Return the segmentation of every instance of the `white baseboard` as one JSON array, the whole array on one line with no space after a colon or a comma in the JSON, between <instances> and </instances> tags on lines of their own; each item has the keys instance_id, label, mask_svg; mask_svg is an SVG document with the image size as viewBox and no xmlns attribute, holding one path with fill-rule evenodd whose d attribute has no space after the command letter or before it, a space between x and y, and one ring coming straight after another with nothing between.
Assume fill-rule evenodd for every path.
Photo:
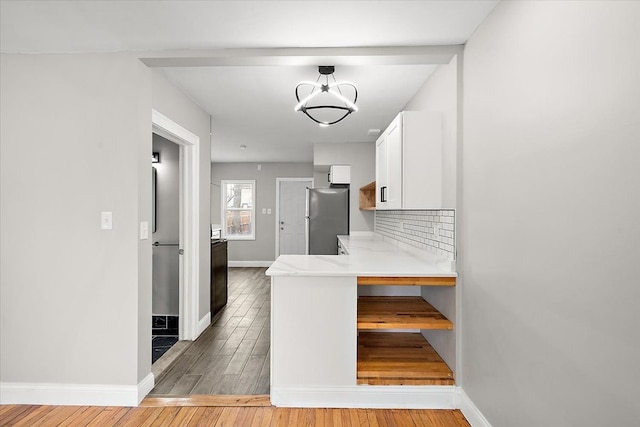
<instances>
[{"instance_id":1,"label":"white baseboard","mask_svg":"<svg viewBox=\"0 0 640 427\"><path fill-rule=\"evenodd\" d=\"M458 402L457 406L461 411L465 417L472 427L491 427L491 425L481 412L467 395L462 388L458 388Z\"/></svg>"},{"instance_id":2,"label":"white baseboard","mask_svg":"<svg viewBox=\"0 0 640 427\"><path fill-rule=\"evenodd\" d=\"M270 267L271 265L274 261L228 261L228 266L231 267Z\"/></svg>"},{"instance_id":3,"label":"white baseboard","mask_svg":"<svg viewBox=\"0 0 640 427\"><path fill-rule=\"evenodd\" d=\"M332 408L377 408L416 409L455 409L457 401L457 391L455 386L373 386L360 385L356 386L328 387L285 387L271 386L271 405L282 407L309 407Z\"/></svg>"},{"instance_id":4,"label":"white baseboard","mask_svg":"<svg viewBox=\"0 0 640 427\"><path fill-rule=\"evenodd\" d=\"M199 320L198 325L198 329L196 338L200 336L204 331L211 323L211 312L209 312Z\"/></svg>"},{"instance_id":5,"label":"white baseboard","mask_svg":"<svg viewBox=\"0 0 640 427\"><path fill-rule=\"evenodd\" d=\"M137 385L118 385L84 384L33 383L10 383L4 382L0 383L0 404L62 405L95 406L137 406L140 402L154 387L154 375L150 373Z\"/></svg>"},{"instance_id":6,"label":"white baseboard","mask_svg":"<svg viewBox=\"0 0 640 427\"><path fill-rule=\"evenodd\" d=\"M137 386L138 392L138 398L136 406L148 395L155 385L155 377L153 373L149 373Z\"/></svg>"}]
</instances>

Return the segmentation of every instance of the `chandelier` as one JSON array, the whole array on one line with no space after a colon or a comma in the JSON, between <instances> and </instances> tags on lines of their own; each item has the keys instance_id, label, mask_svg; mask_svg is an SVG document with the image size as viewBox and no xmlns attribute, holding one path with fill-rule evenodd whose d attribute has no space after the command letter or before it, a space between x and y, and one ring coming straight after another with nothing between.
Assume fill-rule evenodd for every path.
<instances>
[{"instance_id":1,"label":"chandelier","mask_svg":"<svg viewBox=\"0 0 640 427\"><path fill-rule=\"evenodd\" d=\"M347 82L338 82L334 76L335 66L319 66L319 75L315 82L307 81L300 82L296 87L295 92L296 98L298 102L295 107L295 111L301 111L309 118L321 126L325 127L338 123L352 113L359 110L355 103L357 99L357 88L353 83ZM353 99L351 101L347 96Z\"/></svg>"}]
</instances>

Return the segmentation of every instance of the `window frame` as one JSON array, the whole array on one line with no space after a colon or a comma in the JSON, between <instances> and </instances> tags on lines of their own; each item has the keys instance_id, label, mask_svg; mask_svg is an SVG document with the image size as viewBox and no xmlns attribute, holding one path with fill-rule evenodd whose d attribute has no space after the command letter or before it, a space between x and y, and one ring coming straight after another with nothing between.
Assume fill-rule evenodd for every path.
<instances>
[{"instance_id":1,"label":"window frame","mask_svg":"<svg viewBox=\"0 0 640 427\"><path fill-rule=\"evenodd\" d=\"M221 180L221 237L227 240L256 240L256 180L237 180L229 179L227 180ZM252 204L251 208L244 207L236 208L227 208L227 188L228 184L250 184L252 191ZM251 235L228 235L226 221L228 211L251 211Z\"/></svg>"}]
</instances>

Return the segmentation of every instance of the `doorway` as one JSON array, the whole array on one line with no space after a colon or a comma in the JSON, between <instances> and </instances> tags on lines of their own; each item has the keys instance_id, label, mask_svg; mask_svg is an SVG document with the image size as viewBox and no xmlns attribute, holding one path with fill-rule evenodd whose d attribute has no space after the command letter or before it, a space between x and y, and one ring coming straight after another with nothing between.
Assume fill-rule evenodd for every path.
<instances>
[{"instance_id":1,"label":"doorway","mask_svg":"<svg viewBox=\"0 0 640 427\"><path fill-rule=\"evenodd\" d=\"M152 109L152 132L179 146L180 169L179 178L179 210L178 253L178 297L179 301L178 310L179 319L178 332L179 340L192 340L196 338L201 330L208 326L210 319L203 319L205 324L202 328L198 319L199 287L199 248L198 244L200 232L199 222L200 218L199 177L199 137L157 111Z\"/></svg>"},{"instance_id":2,"label":"doorway","mask_svg":"<svg viewBox=\"0 0 640 427\"><path fill-rule=\"evenodd\" d=\"M313 188L313 178L276 178L276 245L275 256L292 254L305 255L307 240L305 219L306 213L306 188Z\"/></svg>"},{"instance_id":3,"label":"doorway","mask_svg":"<svg viewBox=\"0 0 640 427\"><path fill-rule=\"evenodd\" d=\"M165 354L179 339L179 305L179 260L180 242L179 229L180 219L179 215L180 187L180 151L178 145L159 135L153 133L152 148L152 219L151 223L152 249L152 364Z\"/></svg>"}]
</instances>

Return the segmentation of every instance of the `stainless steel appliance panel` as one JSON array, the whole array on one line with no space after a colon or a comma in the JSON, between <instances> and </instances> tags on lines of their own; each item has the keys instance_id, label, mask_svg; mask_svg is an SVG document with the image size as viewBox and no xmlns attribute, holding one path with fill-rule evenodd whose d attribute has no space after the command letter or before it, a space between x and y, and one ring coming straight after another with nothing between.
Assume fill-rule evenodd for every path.
<instances>
[{"instance_id":1,"label":"stainless steel appliance panel","mask_svg":"<svg viewBox=\"0 0 640 427\"><path fill-rule=\"evenodd\" d=\"M315 255L337 255L337 235L344 235L349 234L349 188L319 188L319 189L308 189L307 203L308 213L307 217L308 249L308 254Z\"/></svg>"}]
</instances>

